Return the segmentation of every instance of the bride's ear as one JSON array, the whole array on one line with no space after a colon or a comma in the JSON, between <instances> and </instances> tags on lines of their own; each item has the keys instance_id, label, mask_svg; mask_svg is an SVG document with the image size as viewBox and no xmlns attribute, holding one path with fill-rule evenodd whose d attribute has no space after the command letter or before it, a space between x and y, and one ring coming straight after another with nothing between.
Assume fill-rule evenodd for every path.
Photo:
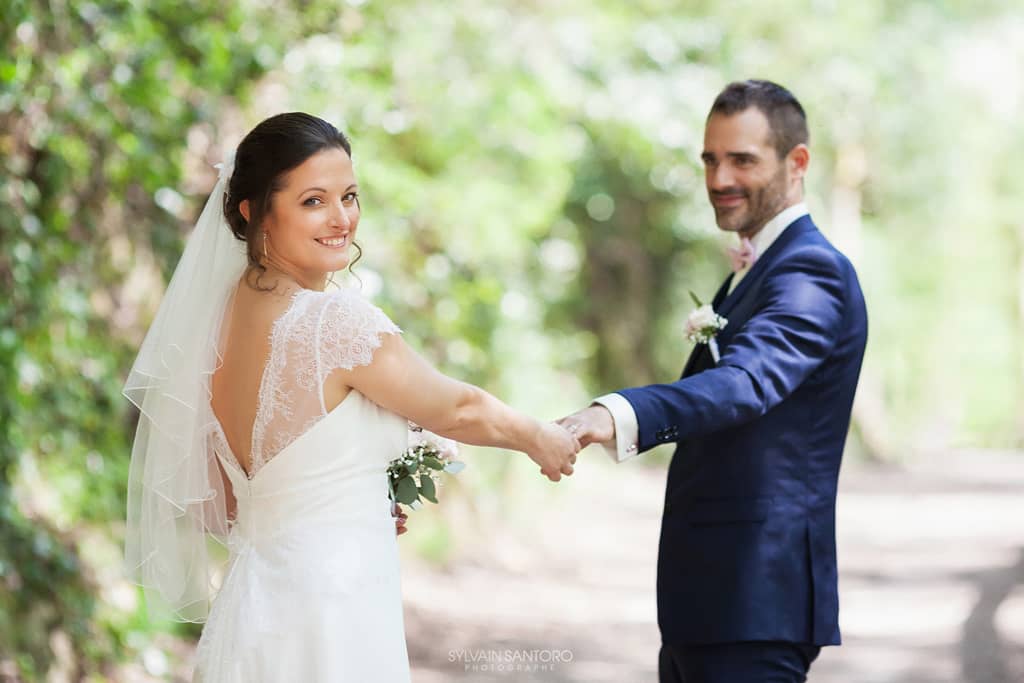
<instances>
[{"instance_id":1,"label":"bride's ear","mask_svg":"<svg viewBox=\"0 0 1024 683\"><path fill-rule=\"evenodd\" d=\"M245 220L249 223L250 215L250 209L249 200L247 199L240 202L239 207L239 211Z\"/></svg>"}]
</instances>

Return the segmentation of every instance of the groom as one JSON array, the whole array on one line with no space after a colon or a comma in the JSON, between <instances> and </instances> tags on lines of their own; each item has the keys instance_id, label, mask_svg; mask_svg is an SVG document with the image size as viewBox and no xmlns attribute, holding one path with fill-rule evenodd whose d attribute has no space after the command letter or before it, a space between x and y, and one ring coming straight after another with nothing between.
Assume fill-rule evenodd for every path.
<instances>
[{"instance_id":1,"label":"groom","mask_svg":"<svg viewBox=\"0 0 1024 683\"><path fill-rule=\"evenodd\" d=\"M735 269L715 295L711 305L728 322L711 345L701 344L692 352L679 381L619 390L561 421L585 443L603 443L618 462L665 442L678 444L668 472L658 558L657 603L662 643L658 666L662 682L711 683L758 683L762 681L803 681L821 646L839 644L835 523L837 479L867 335L866 307L853 266L816 228L803 202L803 180L810 160L805 111L789 90L771 82L752 80L730 84L718 95L707 118L702 156L708 193L720 229L736 233L741 246L731 251Z\"/></svg>"}]
</instances>

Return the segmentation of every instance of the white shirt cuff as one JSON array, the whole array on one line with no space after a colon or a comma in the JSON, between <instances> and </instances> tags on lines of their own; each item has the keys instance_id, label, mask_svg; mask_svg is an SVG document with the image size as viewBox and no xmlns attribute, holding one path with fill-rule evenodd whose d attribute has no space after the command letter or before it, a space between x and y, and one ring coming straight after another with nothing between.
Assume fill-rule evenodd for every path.
<instances>
[{"instance_id":1,"label":"white shirt cuff","mask_svg":"<svg viewBox=\"0 0 1024 683\"><path fill-rule=\"evenodd\" d=\"M601 444L610 457L616 462L620 462L638 455L638 421L634 409L627 399L618 393L611 393L594 399L593 403L600 404L609 410L614 421L616 437L614 442L608 442Z\"/></svg>"}]
</instances>

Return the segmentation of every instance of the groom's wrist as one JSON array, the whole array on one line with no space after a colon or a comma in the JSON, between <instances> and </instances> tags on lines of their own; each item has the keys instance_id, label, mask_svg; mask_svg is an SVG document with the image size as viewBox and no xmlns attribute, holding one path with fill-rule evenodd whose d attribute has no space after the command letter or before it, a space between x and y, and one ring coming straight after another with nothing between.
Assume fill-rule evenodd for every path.
<instances>
[{"instance_id":1,"label":"groom's wrist","mask_svg":"<svg viewBox=\"0 0 1024 683\"><path fill-rule=\"evenodd\" d=\"M596 443L608 443L614 441L616 437L616 426L614 416L611 410L605 405L596 401L588 407L594 415L595 427L594 431L607 438L603 438Z\"/></svg>"},{"instance_id":2,"label":"groom's wrist","mask_svg":"<svg viewBox=\"0 0 1024 683\"><path fill-rule=\"evenodd\" d=\"M613 427L614 438L606 443L602 444L614 461L620 462L638 455L639 451L638 447L639 431L637 417L632 405L625 397L617 393L611 393L594 399L594 403L603 406L611 416Z\"/></svg>"}]
</instances>

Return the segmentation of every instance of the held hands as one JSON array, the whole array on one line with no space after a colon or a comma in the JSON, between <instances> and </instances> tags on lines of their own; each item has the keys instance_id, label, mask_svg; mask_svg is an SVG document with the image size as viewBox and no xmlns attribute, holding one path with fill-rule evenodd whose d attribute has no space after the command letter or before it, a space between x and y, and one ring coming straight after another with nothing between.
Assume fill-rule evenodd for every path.
<instances>
[{"instance_id":1,"label":"held hands","mask_svg":"<svg viewBox=\"0 0 1024 683\"><path fill-rule=\"evenodd\" d=\"M611 412L603 405L595 404L551 424L543 425L537 441L539 445L526 452L541 468L541 472L553 481L559 481L563 473L568 476L572 474L578 451L592 443L606 443L616 438L615 425Z\"/></svg>"},{"instance_id":2,"label":"held hands","mask_svg":"<svg viewBox=\"0 0 1024 683\"><path fill-rule=\"evenodd\" d=\"M616 438L615 424L610 411L601 404L592 404L591 406L561 419L556 423L575 434L583 448L594 443L606 443Z\"/></svg>"},{"instance_id":3,"label":"held hands","mask_svg":"<svg viewBox=\"0 0 1024 683\"><path fill-rule=\"evenodd\" d=\"M567 429L554 423L541 424L536 437L534 445L525 451L530 458L541 467L541 472L552 481L559 481L562 474L568 476L573 473L573 465L576 461L576 455L582 446L576 437Z\"/></svg>"},{"instance_id":4,"label":"held hands","mask_svg":"<svg viewBox=\"0 0 1024 683\"><path fill-rule=\"evenodd\" d=\"M562 425L570 418L565 418L557 423L540 423L533 439L533 445L522 450L541 468L541 473L556 482L560 480L562 475L572 476L578 452L583 446L576 433L581 427L576 423ZM392 515L395 524L396 536L400 536L408 531L406 524L408 517L400 506L395 502L392 506Z\"/></svg>"},{"instance_id":5,"label":"held hands","mask_svg":"<svg viewBox=\"0 0 1024 683\"><path fill-rule=\"evenodd\" d=\"M573 473L578 451L583 447L572 430L555 423L540 423L533 439L533 443L530 447L523 449L530 458L540 466L542 474L556 482L560 480L562 475L571 476ZM392 507L392 515L394 519L397 537L407 532L407 515L396 502Z\"/></svg>"}]
</instances>

